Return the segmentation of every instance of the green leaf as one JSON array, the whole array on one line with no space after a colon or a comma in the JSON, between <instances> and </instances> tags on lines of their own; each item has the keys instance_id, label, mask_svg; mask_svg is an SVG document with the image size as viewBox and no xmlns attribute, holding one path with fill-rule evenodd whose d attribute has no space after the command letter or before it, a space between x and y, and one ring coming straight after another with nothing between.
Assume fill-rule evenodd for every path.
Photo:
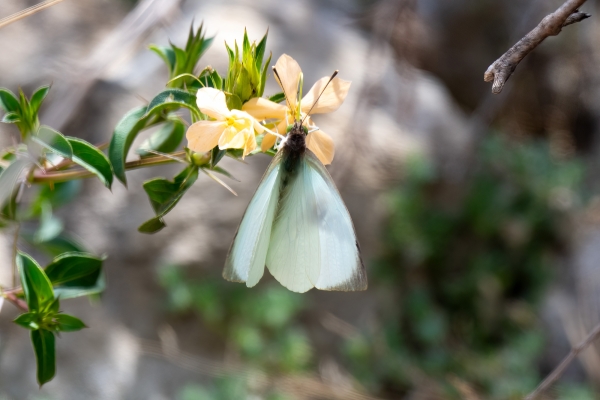
<instances>
[{"instance_id":1,"label":"green leaf","mask_svg":"<svg viewBox=\"0 0 600 400\"><path fill-rule=\"evenodd\" d=\"M29 312L19 315L13 322L27 329L34 330L39 329L39 325L38 321L39 315L38 313Z\"/></svg>"},{"instance_id":2,"label":"green leaf","mask_svg":"<svg viewBox=\"0 0 600 400\"><path fill-rule=\"evenodd\" d=\"M255 52L255 66L256 70L260 70L262 65L263 60L266 47L268 32L268 28L267 31L261 40L256 47Z\"/></svg>"},{"instance_id":3,"label":"green leaf","mask_svg":"<svg viewBox=\"0 0 600 400\"><path fill-rule=\"evenodd\" d=\"M231 94L226 96L226 103L229 109L231 110L235 109L240 110L242 109L242 102L238 96L234 94Z\"/></svg>"},{"instance_id":4,"label":"green leaf","mask_svg":"<svg viewBox=\"0 0 600 400\"><path fill-rule=\"evenodd\" d=\"M15 190L19 179L27 168L32 164L30 161L22 159L17 159L8 166L0 175L0 209L3 209L15 193Z\"/></svg>"},{"instance_id":5,"label":"green leaf","mask_svg":"<svg viewBox=\"0 0 600 400\"><path fill-rule=\"evenodd\" d=\"M155 45L149 45L149 49L158 55L164 61L168 68L170 76L172 75L175 68L175 60L176 62L175 53L171 48L163 46Z\"/></svg>"},{"instance_id":6,"label":"green leaf","mask_svg":"<svg viewBox=\"0 0 600 400\"><path fill-rule=\"evenodd\" d=\"M31 331L31 339L35 354L37 363L37 379L40 386L52 380L55 375L56 369L55 338L54 333L50 331L42 329Z\"/></svg>"},{"instance_id":7,"label":"green leaf","mask_svg":"<svg viewBox=\"0 0 600 400\"><path fill-rule=\"evenodd\" d=\"M115 176L127 187L127 181L125 171L125 163L128 151L133 141L137 135L146 125L147 121L144 117L147 108L145 106L132 109L121 119L115 128L110 144L108 152L108 157L113 167Z\"/></svg>"},{"instance_id":8,"label":"green leaf","mask_svg":"<svg viewBox=\"0 0 600 400\"><path fill-rule=\"evenodd\" d=\"M54 286L56 295L63 299L82 296L99 293L104 289L104 283L102 275L102 264L105 259L87 253L77 252L69 252L57 256L45 269L46 274L51 282Z\"/></svg>"},{"instance_id":9,"label":"green leaf","mask_svg":"<svg viewBox=\"0 0 600 400\"><path fill-rule=\"evenodd\" d=\"M21 121L21 117L18 113L14 112L8 112L10 113L6 113L2 119L1 122L6 123L16 123Z\"/></svg>"},{"instance_id":10,"label":"green leaf","mask_svg":"<svg viewBox=\"0 0 600 400\"><path fill-rule=\"evenodd\" d=\"M72 159L73 151L70 143L61 133L46 126L41 126L36 135L32 136L32 140L55 153L65 158Z\"/></svg>"},{"instance_id":11,"label":"green leaf","mask_svg":"<svg viewBox=\"0 0 600 400\"><path fill-rule=\"evenodd\" d=\"M85 247L76 240L68 236L64 235L60 235L48 241L40 243L35 243L32 236L28 235L22 235L23 238L38 248L52 256L56 256L68 252L85 252Z\"/></svg>"},{"instance_id":12,"label":"green leaf","mask_svg":"<svg viewBox=\"0 0 600 400\"><path fill-rule=\"evenodd\" d=\"M30 110L33 115L37 114L42 103L46 97L50 89L50 85L45 85L38 88L33 94L30 99Z\"/></svg>"},{"instance_id":13,"label":"green leaf","mask_svg":"<svg viewBox=\"0 0 600 400\"><path fill-rule=\"evenodd\" d=\"M153 233L163 228L164 224L162 217L168 213L178 202L185 193L193 184L196 180L198 176L198 168L194 166L188 166L177 175L172 182L162 178L156 178L145 182L143 186L149 198L151 204L156 214L156 218L148 221L141 225L138 230L144 233Z\"/></svg>"},{"instance_id":14,"label":"green leaf","mask_svg":"<svg viewBox=\"0 0 600 400\"><path fill-rule=\"evenodd\" d=\"M73 149L73 161L93 173L110 189L113 181L113 172L110 162L103 152L91 144L81 139L71 137L67 138Z\"/></svg>"},{"instance_id":15,"label":"green leaf","mask_svg":"<svg viewBox=\"0 0 600 400\"><path fill-rule=\"evenodd\" d=\"M146 117L150 115L156 115L160 113L173 111L181 107L185 107L189 109L198 116L200 114L196 104L196 96L188 92L178 89L166 89L153 98L147 108L145 116Z\"/></svg>"},{"instance_id":16,"label":"green leaf","mask_svg":"<svg viewBox=\"0 0 600 400\"><path fill-rule=\"evenodd\" d=\"M7 112L15 112L21 114L22 110L16 95L9 90L4 88L0 88L0 108Z\"/></svg>"},{"instance_id":17,"label":"green leaf","mask_svg":"<svg viewBox=\"0 0 600 400\"><path fill-rule=\"evenodd\" d=\"M170 120L162 127L143 143L137 151L142 156L147 156L152 154L144 150L149 149L164 153L168 153L174 151L179 146L185 135L185 127L181 121L177 120Z\"/></svg>"},{"instance_id":18,"label":"green leaf","mask_svg":"<svg viewBox=\"0 0 600 400\"><path fill-rule=\"evenodd\" d=\"M30 255L19 251L17 255L17 264L25 297L30 311L43 311L54 301L54 295L51 283L44 271Z\"/></svg>"},{"instance_id":19,"label":"green leaf","mask_svg":"<svg viewBox=\"0 0 600 400\"><path fill-rule=\"evenodd\" d=\"M55 322L57 325L56 327L58 331L69 332L78 331L82 329L87 327L81 320L73 316L66 314L56 314L54 317Z\"/></svg>"},{"instance_id":20,"label":"green leaf","mask_svg":"<svg viewBox=\"0 0 600 400\"><path fill-rule=\"evenodd\" d=\"M280 103L283 101L285 101L285 94L282 92L280 92L269 97L268 100L269 100L276 103Z\"/></svg>"},{"instance_id":21,"label":"green leaf","mask_svg":"<svg viewBox=\"0 0 600 400\"><path fill-rule=\"evenodd\" d=\"M141 233L153 234L161 230L166 226L162 218L156 217L145 222L141 225L138 227L138 231Z\"/></svg>"},{"instance_id":22,"label":"green leaf","mask_svg":"<svg viewBox=\"0 0 600 400\"><path fill-rule=\"evenodd\" d=\"M51 185L49 184L40 184L41 188L37 196L31 205L29 212L28 217L35 217L41 215L44 204L49 202L52 207L58 207L63 206L70 202L79 194L82 184L82 180L71 180L73 181L56 182Z\"/></svg>"}]
</instances>

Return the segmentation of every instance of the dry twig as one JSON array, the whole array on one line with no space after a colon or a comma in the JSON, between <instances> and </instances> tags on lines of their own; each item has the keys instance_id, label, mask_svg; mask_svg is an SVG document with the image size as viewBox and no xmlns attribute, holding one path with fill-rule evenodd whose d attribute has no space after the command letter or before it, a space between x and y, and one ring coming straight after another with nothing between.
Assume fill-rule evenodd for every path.
<instances>
[{"instance_id":1,"label":"dry twig","mask_svg":"<svg viewBox=\"0 0 600 400\"><path fill-rule=\"evenodd\" d=\"M64 1L65 0L47 0L8 16L4 18L0 19L0 28L22 19L40 11Z\"/></svg>"},{"instance_id":2,"label":"dry twig","mask_svg":"<svg viewBox=\"0 0 600 400\"><path fill-rule=\"evenodd\" d=\"M589 14L581 12L578 10L586 0L568 0L554 12L546 16L536 27L520 40L489 67L484 75L484 79L487 83L493 81L492 92L496 94L500 93L504 85L523 58L539 45L543 40L550 36L555 36L559 34L563 27L583 20L591 16Z\"/></svg>"},{"instance_id":3,"label":"dry twig","mask_svg":"<svg viewBox=\"0 0 600 400\"><path fill-rule=\"evenodd\" d=\"M525 398L525 400L534 400L547 389L555 383L559 379L570 364L579 354L590 346L594 341L600 337L600 324L598 324L588 335L582 342L572 348L570 352L561 362L542 382L538 387Z\"/></svg>"}]
</instances>

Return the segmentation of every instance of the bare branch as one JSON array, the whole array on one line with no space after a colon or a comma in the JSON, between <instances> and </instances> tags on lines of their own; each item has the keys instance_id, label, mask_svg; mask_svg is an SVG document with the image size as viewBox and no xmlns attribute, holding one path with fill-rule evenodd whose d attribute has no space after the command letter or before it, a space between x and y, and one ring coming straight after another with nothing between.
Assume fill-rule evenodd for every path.
<instances>
[{"instance_id":1,"label":"bare branch","mask_svg":"<svg viewBox=\"0 0 600 400\"><path fill-rule=\"evenodd\" d=\"M543 40L550 36L555 36L559 34L563 27L583 20L591 16L587 13L583 13L578 10L580 6L584 4L586 0L566 0L565 3L554 12L546 16L536 27L520 40L489 67L484 75L484 79L487 83L493 81L492 92L496 94L500 93L504 85L523 58L539 45Z\"/></svg>"},{"instance_id":2,"label":"bare branch","mask_svg":"<svg viewBox=\"0 0 600 400\"><path fill-rule=\"evenodd\" d=\"M534 400L547 389L555 383L561 376L574 359L583 351L591 345L594 341L600 337L600 324L598 324L588 335L582 342L572 348L570 352L561 362L542 382L538 387L525 398L525 400Z\"/></svg>"},{"instance_id":3,"label":"bare branch","mask_svg":"<svg viewBox=\"0 0 600 400\"><path fill-rule=\"evenodd\" d=\"M64 0L47 0L33 6L20 11L2 19L0 19L0 28L1 28L9 24L31 15L40 11L47 8L57 4Z\"/></svg>"}]
</instances>

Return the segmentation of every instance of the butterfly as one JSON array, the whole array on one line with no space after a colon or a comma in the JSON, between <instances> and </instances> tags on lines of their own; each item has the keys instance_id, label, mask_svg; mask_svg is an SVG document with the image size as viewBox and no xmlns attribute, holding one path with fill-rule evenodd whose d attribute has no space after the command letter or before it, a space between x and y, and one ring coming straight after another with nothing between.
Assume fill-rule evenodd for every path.
<instances>
[{"instance_id":1,"label":"butterfly","mask_svg":"<svg viewBox=\"0 0 600 400\"><path fill-rule=\"evenodd\" d=\"M226 260L223 277L232 282L245 282L248 287L254 287L263 276L265 267L285 287L292 291L303 293L315 287L322 290L353 291L366 290L367 278L351 217L330 175L321 161L307 146L308 128L298 113L293 124L288 127L288 133L263 176L255 193L249 204L238 228ZM277 70L273 68L276 76L281 83ZM336 71L327 84L337 75ZM312 106L318 102L320 95Z\"/></svg>"}]
</instances>

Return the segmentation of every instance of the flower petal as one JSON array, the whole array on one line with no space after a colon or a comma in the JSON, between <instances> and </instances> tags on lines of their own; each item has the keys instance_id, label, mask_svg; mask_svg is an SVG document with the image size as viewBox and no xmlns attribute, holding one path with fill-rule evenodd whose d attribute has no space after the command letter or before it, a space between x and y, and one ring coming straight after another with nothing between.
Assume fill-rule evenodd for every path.
<instances>
[{"instance_id":1,"label":"flower petal","mask_svg":"<svg viewBox=\"0 0 600 400\"><path fill-rule=\"evenodd\" d=\"M202 88L197 91L197 104L201 112L217 120L223 120L230 112L227 106L224 92L223 92L214 88L205 87L207 88Z\"/></svg>"},{"instance_id":2,"label":"flower petal","mask_svg":"<svg viewBox=\"0 0 600 400\"><path fill-rule=\"evenodd\" d=\"M334 143L331 137L327 134L321 130L317 130L309 133L306 139L307 146L317 157L325 166L331 163L334 157Z\"/></svg>"},{"instance_id":3,"label":"flower petal","mask_svg":"<svg viewBox=\"0 0 600 400\"><path fill-rule=\"evenodd\" d=\"M253 98L248 101L242 106L242 110L246 112L255 118L259 120L268 119L281 119L285 118L287 107L284 105L275 103L267 99L261 98Z\"/></svg>"},{"instance_id":4,"label":"flower petal","mask_svg":"<svg viewBox=\"0 0 600 400\"><path fill-rule=\"evenodd\" d=\"M255 135L251 132L250 131L247 135L246 141L242 158L243 158L248 154L254 150L257 146Z\"/></svg>"},{"instance_id":5,"label":"flower petal","mask_svg":"<svg viewBox=\"0 0 600 400\"><path fill-rule=\"evenodd\" d=\"M209 151L217 145L220 137L222 134L226 126L222 121L200 121L191 125L186 132L186 137L188 141L188 148L196 152L202 153Z\"/></svg>"},{"instance_id":6,"label":"flower petal","mask_svg":"<svg viewBox=\"0 0 600 400\"><path fill-rule=\"evenodd\" d=\"M271 147L272 148L276 141L277 138L278 137L269 133L265 133L261 145L261 150L264 152L268 151Z\"/></svg>"},{"instance_id":7,"label":"flower petal","mask_svg":"<svg viewBox=\"0 0 600 400\"><path fill-rule=\"evenodd\" d=\"M316 82L303 98L301 106L303 112L308 112L314 106L310 114L327 113L337 110L343 102L348 92L351 82L342 80L337 77L332 80L327 86L323 92L323 90L330 78L328 77L323 77ZM315 106L314 103L318 98L318 102ZM319 94L323 93L319 99Z\"/></svg>"},{"instance_id":8,"label":"flower petal","mask_svg":"<svg viewBox=\"0 0 600 400\"><path fill-rule=\"evenodd\" d=\"M226 128L220 138L218 144L220 149L237 148L244 148L246 140L246 134L248 133L248 129L244 129L240 131L236 130L233 126Z\"/></svg>"},{"instance_id":9,"label":"flower petal","mask_svg":"<svg viewBox=\"0 0 600 400\"><path fill-rule=\"evenodd\" d=\"M286 54L283 54L276 63L275 67L282 82L278 82L282 88L288 100L290 109L294 110L296 108L298 93L298 88L301 71L299 64L291 57ZM278 80L276 75L276 80Z\"/></svg>"}]
</instances>

